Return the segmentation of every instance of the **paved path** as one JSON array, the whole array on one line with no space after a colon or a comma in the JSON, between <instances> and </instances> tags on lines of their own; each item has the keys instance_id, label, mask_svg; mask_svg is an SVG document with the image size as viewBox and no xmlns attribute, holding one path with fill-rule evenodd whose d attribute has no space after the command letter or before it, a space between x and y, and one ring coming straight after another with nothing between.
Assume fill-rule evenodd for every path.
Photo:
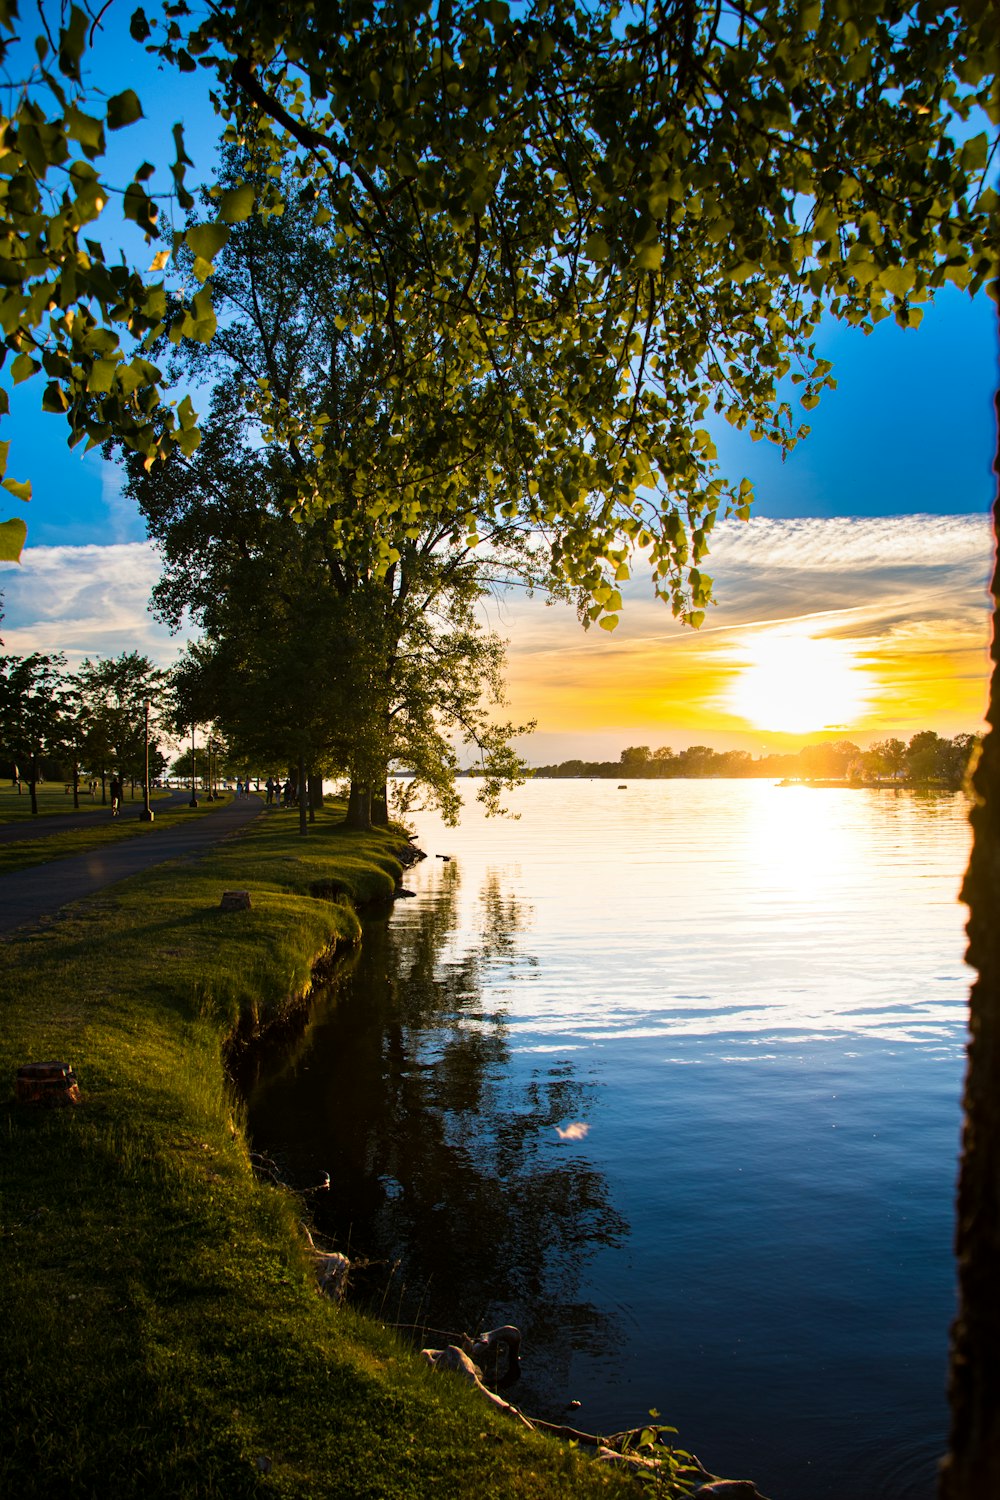
<instances>
[{"instance_id":1,"label":"paved path","mask_svg":"<svg viewBox=\"0 0 1000 1500\"><path fill-rule=\"evenodd\" d=\"M219 810L199 816L188 824L158 830L155 821L150 833L89 852L0 876L0 932L5 932L59 910L63 906L163 862L188 854L198 856L226 835L254 820L263 811L263 800L256 796L233 801Z\"/></svg>"},{"instance_id":2,"label":"paved path","mask_svg":"<svg viewBox=\"0 0 1000 1500\"><path fill-rule=\"evenodd\" d=\"M31 818L0 824L0 843L33 841L62 831L80 829L97 829L112 821L110 801L105 807L97 804L95 808L56 814L46 814ZM187 804L190 800L190 789L182 789L154 800L152 806L154 812ZM141 800L131 801L126 798L122 804L121 821L137 818L142 806Z\"/></svg>"}]
</instances>

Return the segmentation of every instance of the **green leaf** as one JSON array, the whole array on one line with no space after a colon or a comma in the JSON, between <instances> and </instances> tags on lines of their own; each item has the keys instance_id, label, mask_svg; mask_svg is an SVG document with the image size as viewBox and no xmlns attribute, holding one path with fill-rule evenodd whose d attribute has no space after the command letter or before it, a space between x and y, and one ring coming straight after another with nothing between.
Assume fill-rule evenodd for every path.
<instances>
[{"instance_id":1,"label":"green leaf","mask_svg":"<svg viewBox=\"0 0 1000 1500\"><path fill-rule=\"evenodd\" d=\"M126 127L143 117L140 100L132 89L127 89L108 100L107 115L107 124L112 131Z\"/></svg>"},{"instance_id":2,"label":"green leaf","mask_svg":"<svg viewBox=\"0 0 1000 1500\"><path fill-rule=\"evenodd\" d=\"M961 166L965 171L972 172L978 171L985 167L988 159L988 140L985 132L963 143L959 156Z\"/></svg>"},{"instance_id":3,"label":"green leaf","mask_svg":"<svg viewBox=\"0 0 1000 1500\"><path fill-rule=\"evenodd\" d=\"M634 264L637 269L649 271L656 271L660 269L663 257L663 247L659 244L652 244L641 247L637 252L634 258Z\"/></svg>"},{"instance_id":4,"label":"green leaf","mask_svg":"<svg viewBox=\"0 0 1000 1500\"><path fill-rule=\"evenodd\" d=\"M210 263L227 242L231 231L226 224L216 222L197 225L187 231L185 235L185 241L196 257Z\"/></svg>"},{"instance_id":5,"label":"green leaf","mask_svg":"<svg viewBox=\"0 0 1000 1500\"><path fill-rule=\"evenodd\" d=\"M911 268L904 265L891 265L884 268L879 275L879 283L896 296L903 296L913 287L914 276Z\"/></svg>"},{"instance_id":6,"label":"green leaf","mask_svg":"<svg viewBox=\"0 0 1000 1500\"><path fill-rule=\"evenodd\" d=\"M220 196L220 210L222 219L226 225L246 220L254 210L255 194L252 184L244 183L235 188L224 191Z\"/></svg>"},{"instance_id":7,"label":"green leaf","mask_svg":"<svg viewBox=\"0 0 1000 1500\"><path fill-rule=\"evenodd\" d=\"M18 354L11 366L11 375L14 383L18 384L34 375L41 366L26 353L22 352Z\"/></svg>"},{"instance_id":8,"label":"green leaf","mask_svg":"<svg viewBox=\"0 0 1000 1500\"><path fill-rule=\"evenodd\" d=\"M619 622L619 616L613 613L611 614L602 616L598 621L600 628L610 632L614 631Z\"/></svg>"},{"instance_id":9,"label":"green leaf","mask_svg":"<svg viewBox=\"0 0 1000 1500\"><path fill-rule=\"evenodd\" d=\"M190 336L202 343L208 343L214 335L218 324L208 289L202 289L195 296L192 302L192 314L194 321L194 327Z\"/></svg>"},{"instance_id":10,"label":"green leaf","mask_svg":"<svg viewBox=\"0 0 1000 1500\"><path fill-rule=\"evenodd\" d=\"M26 539L27 529L26 523L21 518L13 518L0 523L0 561L11 562L18 562Z\"/></svg>"},{"instance_id":11,"label":"green leaf","mask_svg":"<svg viewBox=\"0 0 1000 1500\"><path fill-rule=\"evenodd\" d=\"M138 8L133 14L130 21L130 34L134 40L141 43L149 38L152 31L142 8Z\"/></svg>"},{"instance_id":12,"label":"green leaf","mask_svg":"<svg viewBox=\"0 0 1000 1500\"><path fill-rule=\"evenodd\" d=\"M30 502L32 497L31 481L19 481L9 478L2 481L3 488L19 500L25 503Z\"/></svg>"},{"instance_id":13,"label":"green leaf","mask_svg":"<svg viewBox=\"0 0 1000 1500\"><path fill-rule=\"evenodd\" d=\"M105 145L103 125L100 120L86 114L72 104L67 107L65 115L65 124L66 134L81 145L88 156L98 155L104 151Z\"/></svg>"},{"instance_id":14,"label":"green leaf","mask_svg":"<svg viewBox=\"0 0 1000 1500\"><path fill-rule=\"evenodd\" d=\"M589 235L584 246L584 253L588 259L596 263L603 262L611 257L612 251L610 244L603 234L595 232Z\"/></svg>"},{"instance_id":15,"label":"green leaf","mask_svg":"<svg viewBox=\"0 0 1000 1500\"><path fill-rule=\"evenodd\" d=\"M59 69L65 76L76 81L80 80L80 63L86 44L86 35L90 22L85 12L73 5L71 12L69 24L65 29L60 31L59 42Z\"/></svg>"},{"instance_id":16,"label":"green leaf","mask_svg":"<svg viewBox=\"0 0 1000 1500\"><path fill-rule=\"evenodd\" d=\"M134 181L127 186L124 197L123 211L126 218L134 222L148 233L155 229L159 210L138 182Z\"/></svg>"},{"instance_id":17,"label":"green leaf","mask_svg":"<svg viewBox=\"0 0 1000 1500\"><path fill-rule=\"evenodd\" d=\"M92 393L99 394L106 394L111 392L118 362L111 360L97 359L93 364L88 375L87 384L87 390Z\"/></svg>"}]
</instances>

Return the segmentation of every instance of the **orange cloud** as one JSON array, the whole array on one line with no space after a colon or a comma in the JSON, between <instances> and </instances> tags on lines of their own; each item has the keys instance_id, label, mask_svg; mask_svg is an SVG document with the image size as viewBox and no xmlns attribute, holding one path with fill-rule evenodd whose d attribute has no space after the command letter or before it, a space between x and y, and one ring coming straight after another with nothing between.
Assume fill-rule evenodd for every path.
<instances>
[{"instance_id":1,"label":"orange cloud","mask_svg":"<svg viewBox=\"0 0 1000 1500\"><path fill-rule=\"evenodd\" d=\"M680 746L701 740L722 748L793 747L822 737L869 739L891 732L906 736L926 727L948 735L980 727L986 702L988 625L986 585L992 550L988 521L979 517L896 517L755 522L720 528L710 561L719 603L699 633L680 627L637 581L630 585L620 626L613 634L582 630L572 610L519 600L498 623L510 639L509 684L514 712L539 720L539 733L523 747L534 762L588 752L586 742L609 742Z\"/></svg>"}]
</instances>

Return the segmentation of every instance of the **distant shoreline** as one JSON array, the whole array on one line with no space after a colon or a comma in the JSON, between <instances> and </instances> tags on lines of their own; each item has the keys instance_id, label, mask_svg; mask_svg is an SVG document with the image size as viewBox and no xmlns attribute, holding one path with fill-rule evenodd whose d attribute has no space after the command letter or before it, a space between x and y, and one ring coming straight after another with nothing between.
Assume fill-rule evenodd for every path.
<instances>
[{"instance_id":1,"label":"distant shoreline","mask_svg":"<svg viewBox=\"0 0 1000 1500\"><path fill-rule=\"evenodd\" d=\"M886 788L961 789L977 754L981 738L965 732L949 740L927 729L912 736L908 743L894 737L874 742L865 749L847 740L811 744L794 753L766 753L756 757L743 750L717 751L706 745L692 745L676 753L668 747L630 746L615 761L590 761L574 758L555 764L524 768L532 779L605 779L619 782L676 779L765 779L792 784ZM460 774L471 777L483 774L473 766Z\"/></svg>"}]
</instances>

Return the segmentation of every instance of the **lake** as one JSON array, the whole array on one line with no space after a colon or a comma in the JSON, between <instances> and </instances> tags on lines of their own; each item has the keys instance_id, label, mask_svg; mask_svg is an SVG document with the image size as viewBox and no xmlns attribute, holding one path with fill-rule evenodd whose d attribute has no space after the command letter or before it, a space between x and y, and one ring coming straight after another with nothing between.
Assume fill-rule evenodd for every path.
<instances>
[{"instance_id":1,"label":"lake","mask_svg":"<svg viewBox=\"0 0 1000 1500\"><path fill-rule=\"evenodd\" d=\"M963 964L965 911L956 898L970 843L962 796L780 785L758 781L542 781L531 782L508 799L519 820L486 820L472 802L456 831L429 813L413 817L427 859L404 877L415 898L399 900L390 919L368 921L360 957L322 996L301 1043L264 1064L250 1096L250 1132L296 1186L309 1187L330 1171L332 1190L310 1196L318 1227L372 1266L358 1275L357 1295L389 1322L474 1332L512 1321L524 1332L524 1375L508 1396L529 1413L605 1433L640 1424L654 1408L713 1472L750 1477L774 1500L929 1500L946 1435L947 1336L955 1299L951 1245L969 973Z\"/></svg>"}]
</instances>

